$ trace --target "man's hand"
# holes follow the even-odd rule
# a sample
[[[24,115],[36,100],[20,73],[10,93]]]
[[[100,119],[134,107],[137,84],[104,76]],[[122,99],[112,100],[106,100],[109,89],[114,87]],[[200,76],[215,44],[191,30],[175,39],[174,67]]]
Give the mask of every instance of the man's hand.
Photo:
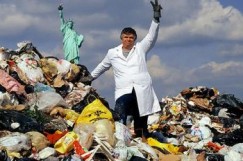
[[[63,10],[63,7],[61,3],[58,7],[58,10]]]
[[[151,1],[150,2],[153,8],[154,14],[154,18],[158,23],[160,20],[161,14],[161,10],[162,8],[160,4],[158,4],[158,0],[155,0],[155,2]]]

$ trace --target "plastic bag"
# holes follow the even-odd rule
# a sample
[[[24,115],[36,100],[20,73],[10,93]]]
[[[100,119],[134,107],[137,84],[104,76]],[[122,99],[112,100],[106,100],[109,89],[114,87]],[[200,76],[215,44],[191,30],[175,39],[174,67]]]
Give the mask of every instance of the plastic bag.
[[[93,124],[89,123],[88,124],[86,123],[79,123],[74,126],[73,131],[79,135],[80,136],[79,141],[82,146],[87,149],[89,149],[91,146],[93,142],[94,138],[93,139],[93,134],[95,130],[95,126]]]
[[[110,145],[114,146],[116,140],[115,139],[114,133],[115,129],[114,125],[110,120],[106,119],[103,119],[96,121],[94,124],[96,130],[95,132],[96,136],[102,139],[103,140],[107,141]]]
[[[34,83],[39,82],[44,82],[45,80],[43,73],[40,67],[38,67],[38,63],[37,60],[35,60],[33,56],[29,54],[22,54],[19,59],[16,60],[17,64],[17,65],[26,75],[30,80],[30,81]]]
[[[108,103],[105,99],[100,97],[98,93],[93,89],[91,88],[89,92],[89,93],[84,96],[83,100],[79,100],[81,101],[78,103],[74,103],[76,104],[72,106],[72,110],[77,111],[75,112],[81,113],[85,107],[89,105],[92,102],[97,99],[99,99],[102,103],[102,104],[108,108],[109,108],[109,104]],[[112,111],[111,108],[110,110]],[[78,83],[77,85],[79,85]]]
[[[23,150],[26,150],[27,151],[31,149],[31,140],[27,135],[17,132],[13,132],[15,133],[12,133],[4,137],[1,137],[0,140],[0,147],[4,147],[8,150],[6,151],[13,152],[19,152]]]
[[[68,107],[68,105],[61,96],[61,95],[55,92],[45,91],[43,92],[38,92],[37,94],[37,98],[33,99],[32,98],[30,103],[29,101],[29,105],[37,103],[36,104],[36,106],[39,108],[37,109],[46,113],[50,113],[53,108],[57,106],[66,107]]]
[[[19,102],[15,96],[14,98],[14,95],[7,92],[4,93],[0,92],[0,106],[4,106],[3,107],[7,105],[18,105],[19,103]]]
[[[206,154],[206,160],[209,161],[225,161],[224,156],[225,155],[217,154]],[[231,161],[233,161],[232,159]]]
[[[42,83],[37,82],[34,86],[34,92],[40,92],[45,91],[56,92],[55,89],[49,86]]]
[[[160,120],[160,115],[162,114],[159,113],[155,113],[153,114],[148,116],[148,120],[147,124],[149,125],[156,124],[160,121],[159,118]]]
[[[45,159],[49,157],[50,156],[52,156],[56,154],[56,152],[54,148],[50,147],[46,147],[46,148],[41,150],[39,153],[39,159]]]
[[[223,94],[218,96],[213,100],[214,106],[218,106],[219,107],[228,109],[228,116],[232,118],[239,118],[243,113],[243,104],[242,99],[241,101],[238,97],[237,99],[233,94]]]
[[[42,131],[44,126],[35,119],[30,117],[24,113],[23,112],[19,112],[14,110],[0,110],[0,129],[3,130],[16,131],[24,133],[30,131],[34,130],[37,131]],[[10,126],[14,124],[18,126]]]
[[[64,75],[68,73],[70,71],[71,67],[71,63],[69,61],[62,59],[61,59],[56,62],[56,66],[58,70],[58,74]]]
[[[222,133],[213,136],[213,140],[211,141],[216,142],[217,142],[221,144],[225,144],[229,146],[232,146],[238,143],[242,143],[243,141],[243,134],[242,136],[243,130],[241,129],[237,129],[233,131],[228,133],[224,133],[220,134]]]
[[[126,146],[129,146],[131,142],[132,138],[132,135],[129,129],[128,128],[128,127],[121,123],[116,121],[115,124],[115,130],[116,128],[115,133],[115,135],[116,139],[120,140],[124,142]]]
[[[231,150],[225,155],[225,158],[224,156],[225,161],[241,161],[242,159],[241,154],[236,152],[237,151]]]
[[[95,100],[86,106],[81,113],[76,121],[77,125],[79,123],[93,123],[98,120],[103,119],[107,119],[112,120],[112,114],[109,110],[99,99],[95,99]]]
[[[115,147],[113,151],[114,155],[113,153],[115,159],[116,159],[120,161],[127,161],[129,156],[128,155],[128,150],[126,146],[118,146],[120,147]]]
[[[242,153],[243,155],[243,143],[239,143],[237,144],[236,144],[232,146],[232,150],[237,151],[235,152]]]
[[[147,141],[149,146],[150,145],[152,147],[158,148],[158,149],[162,150],[164,154],[179,154],[179,147],[175,146],[171,144],[165,143],[161,143],[158,141],[152,138],[148,138]]]
[[[66,114],[65,119],[68,125],[72,127],[73,127],[73,126],[77,119],[79,115],[78,113],[77,113],[73,110],[69,109],[65,109],[64,112]]]
[[[185,154],[181,156],[181,161],[196,161],[197,159],[197,155],[195,151],[196,150],[192,150],[192,149],[188,151],[188,154]]]
[[[143,142],[142,142],[141,138],[137,138],[133,140],[133,141],[140,151],[145,152],[154,160],[152,161],[159,161],[159,157],[157,155],[155,151],[152,147],[147,144]]]
[[[35,148],[37,151],[38,152],[45,148],[49,146],[50,142],[47,140],[46,136],[39,132],[33,131],[25,133],[30,138],[32,143],[32,147],[36,147]]]
[[[0,153],[0,160],[3,161],[11,161],[11,159],[9,158],[7,153],[6,150],[1,150]]]

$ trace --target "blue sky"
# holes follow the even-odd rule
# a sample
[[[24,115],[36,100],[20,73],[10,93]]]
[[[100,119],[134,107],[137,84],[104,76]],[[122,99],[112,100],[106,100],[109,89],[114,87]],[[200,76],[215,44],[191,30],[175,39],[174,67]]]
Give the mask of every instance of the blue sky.
[[[148,63],[149,69],[152,77],[155,90],[159,100],[167,96],[175,96],[186,87],[205,86],[211,88],[213,87],[218,89],[220,93],[230,93],[241,99],[243,98],[243,0],[159,0],[163,8],[159,35],[158,40],[154,48],[149,52]],[[138,36],[138,41],[142,39],[146,34],[152,19],[152,10],[149,0],[135,0],[131,1],[119,0],[77,0],[67,1],[61,0],[57,1],[43,0],[1,0],[0,7],[0,15],[1,19],[0,28],[0,46],[12,49],[17,49],[17,43],[26,40],[31,41],[44,56],[48,56],[52,55],[61,59],[63,58],[62,43],[62,36],[59,29],[60,23],[57,7],[61,2],[64,7],[64,18],[74,20],[74,29],[79,33],[85,35],[85,40],[80,50],[80,63],[86,66],[91,72],[95,67],[104,57],[108,49],[120,44],[119,34],[124,27],[130,26],[136,29]],[[110,105],[114,106],[114,82],[111,70],[93,82],[92,85],[102,97],[109,101]]]

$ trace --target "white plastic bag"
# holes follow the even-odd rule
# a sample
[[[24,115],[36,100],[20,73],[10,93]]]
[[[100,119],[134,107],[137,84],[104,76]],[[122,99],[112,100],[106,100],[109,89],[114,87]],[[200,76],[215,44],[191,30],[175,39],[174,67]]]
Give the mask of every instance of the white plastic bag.
[[[93,134],[95,130],[95,128],[93,124],[89,123],[78,123],[80,124],[75,124],[74,128],[73,129],[74,132],[79,135],[79,142],[83,148],[89,149],[91,146],[93,142],[94,138],[93,139]]]
[[[102,140],[106,141],[112,146],[114,146],[116,141],[114,134],[115,128],[113,122],[107,119],[101,119],[94,122],[95,130],[95,132],[96,136]]]
[[[13,132],[15,133],[11,133],[11,134],[4,137],[0,138],[0,148],[2,147],[6,148],[9,152],[19,152],[23,150],[26,150],[27,151],[31,149],[31,140],[27,135],[17,132]]]
[[[233,150],[230,150],[224,157],[225,161],[241,161],[242,159],[241,155],[239,155],[241,154]]]
[[[35,60],[33,56],[29,54],[23,54],[19,59],[18,61],[17,59],[17,65],[21,70],[22,71],[23,71],[33,84],[37,82],[43,82],[45,80],[44,77],[42,70],[39,66],[38,68],[38,64],[37,60]]]
[[[141,138],[137,138],[133,140],[132,144],[135,144],[138,149],[143,152],[145,152],[149,155],[150,155],[153,160],[154,161],[159,161],[159,158],[154,149],[149,145],[143,142],[142,142]]]
[[[116,121],[115,124],[115,134],[114,134],[116,138],[116,139],[120,140],[124,142],[126,146],[129,146],[131,142],[132,136],[132,135],[129,129],[125,125],[121,123]]]
[[[57,61],[56,66],[58,70],[58,74],[65,75],[70,71],[71,67],[71,63],[68,61],[63,59],[59,59],[61,60]]]
[[[240,143],[236,144],[232,146],[232,150],[233,150],[239,153],[243,154],[243,143]]]
[[[31,106],[35,105],[39,108],[37,109],[46,113],[50,113],[51,112],[53,108],[58,106],[60,107],[69,108],[69,106],[62,97],[61,95],[55,92],[48,91],[44,91],[42,92],[38,92],[28,96],[32,98],[29,98],[30,101],[27,103]]]
[[[156,124],[159,122],[160,116],[162,114],[158,113],[154,113],[154,114],[148,116],[148,120],[147,124],[149,125]]]

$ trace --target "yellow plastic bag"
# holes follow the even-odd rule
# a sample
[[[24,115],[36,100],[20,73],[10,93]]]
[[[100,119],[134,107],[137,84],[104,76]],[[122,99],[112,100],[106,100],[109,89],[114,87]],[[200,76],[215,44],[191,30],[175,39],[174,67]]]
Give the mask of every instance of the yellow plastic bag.
[[[112,114],[109,110],[99,99],[95,99],[95,100],[87,105],[83,110],[76,121],[77,125],[79,123],[93,123],[98,120],[103,119],[110,119],[110,121],[113,117],[112,118]]]
[[[79,139],[78,135],[74,132],[69,132],[61,138],[55,143],[54,147],[56,151],[62,154],[64,154],[72,150],[73,148],[73,143],[75,140],[79,140]]]
[[[162,150],[163,151],[165,151],[171,154],[180,154],[180,152],[178,152],[179,148],[179,147],[172,145],[174,144],[162,143],[160,142],[155,139],[151,138],[148,138],[147,141],[148,145],[152,146],[150,147],[155,147]]]
[[[65,111],[64,111],[66,115],[65,118],[66,121],[68,125],[72,127],[78,118],[79,114],[77,113],[73,110],[69,109],[65,109]]]

